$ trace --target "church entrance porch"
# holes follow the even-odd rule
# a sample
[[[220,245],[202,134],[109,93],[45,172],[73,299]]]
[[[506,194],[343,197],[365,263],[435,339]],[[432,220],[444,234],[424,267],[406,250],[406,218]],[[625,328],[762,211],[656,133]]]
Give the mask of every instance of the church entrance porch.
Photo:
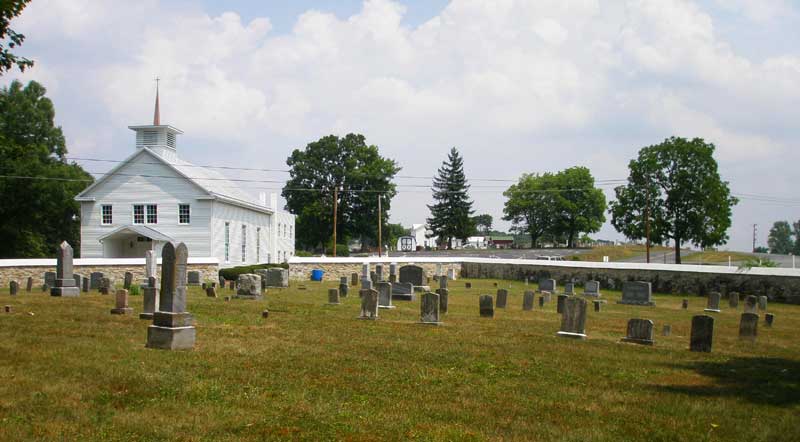
[[[118,228],[101,237],[100,240],[103,246],[103,258],[143,258],[148,250],[154,250],[158,256],[164,244],[173,239],[150,227],[134,225],[129,225]]]

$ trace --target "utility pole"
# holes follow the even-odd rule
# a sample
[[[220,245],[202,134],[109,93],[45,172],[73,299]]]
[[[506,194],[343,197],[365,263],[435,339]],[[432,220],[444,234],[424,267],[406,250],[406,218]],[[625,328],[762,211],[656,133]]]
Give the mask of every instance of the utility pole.
[[[756,251],[756,246],[757,228],[757,224],[753,224],[753,228],[752,251],[754,254]]]
[[[380,258],[382,255],[382,213],[381,206],[382,194],[378,192],[378,254]]]
[[[333,214],[333,257],[337,257],[337,220],[338,198],[338,184],[334,188]]]
[[[646,194],[645,220],[645,224],[646,248],[646,261],[649,265],[650,261],[650,234],[649,207],[650,203],[649,190]]]

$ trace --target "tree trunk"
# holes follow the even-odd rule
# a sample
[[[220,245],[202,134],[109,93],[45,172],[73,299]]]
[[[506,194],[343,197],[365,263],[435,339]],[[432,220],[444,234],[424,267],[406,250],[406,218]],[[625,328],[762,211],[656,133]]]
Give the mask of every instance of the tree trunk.
[[[533,233],[530,234],[531,238],[531,248],[534,249],[536,249],[538,236]]]
[[[677,237],[675,240],[675,264],[681,264],[680,245],[680,241]]]
[[[568,238],[568,248],[574,248],[574,241],[575,233],[574,231],[570,231]]]

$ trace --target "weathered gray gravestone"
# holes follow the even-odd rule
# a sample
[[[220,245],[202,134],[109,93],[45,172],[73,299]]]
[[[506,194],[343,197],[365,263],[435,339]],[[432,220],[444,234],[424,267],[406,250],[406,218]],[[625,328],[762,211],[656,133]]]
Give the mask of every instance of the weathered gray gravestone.
[[[94,290],[98,290],[100,287],[100,282],[104,275],[102,272],[92,272],[90,275],[90,289]]]
[[[481,295],[479,299],[479,305],[480,317],[494,317],[494,310],[493,299],[491,295]]]
[[[148,278],[148,283],[143,289],[143,309],[139,316],[139,319],[152,320],[155,312],[159,310],[159,290],[156,286],[156,276],[152,276]]]
[[[351,286],[357,286],[359,281],[359,277],[358,273],[354,273],[351,273]]]
[[[440,325],[440,295],[435,293],[427,292],[421,295],[420,312],[420,321],[422,324],[435,325]]]
[[[207,297],[216,298],[218,297],[216,289],[217,288],[213,285],[206,287],[206,293]]]
[[[443,267],[441,263],[437,263],[436,266],[435,274],[434,276],[438,278],[440,276],[444,274],[443,271]]]
[[[663,324],[662,335],[663,336],[670,336],[671,334],[671,325],[667,324],[665,324],[664,326]]]
[[[16,281],[11,280],[9,284],[9,291],[10,295],[17,295],[19,287],[19,285],[17,281]]]
[[[711,352],[713,340],[713,336],[714,318],[707,315],[697,315],[692,317],[690,341],[690,351],[697,352]]]
[[[362,279],[361,282],[361,289],[372,289],[373,287],[373,282],[369,279]],[[359,297],[361,297],[361,293],[359,291]]]
[[[390,263],[389,268],[389,282],[393,284],[397,282],[397,264],[395,263]]]
[[[32,277],[28,277],[27,279],[26,290],[27,292],[31,292],[32,291],[33,283],[33,279]]]
[[[111,314],[123,315],[132,313],[132,309],[128,305],[128,295],[129,293],[127,289],[121,289],[116,291],[115,300],[115,308],[111,309]]]
[[[452,268],[449,268],[447,272],[447,278],[451,280],[455,281],[457,277],[456,270]]]
[[[239,274],[237,281],[237,291],[236,298],[241,299],[245,299],[258,300],[263,298],[261,287],[261,276],[254,274]]]
[[[580,339],[586,339],[585,326],[587,311],[587,303],[584,298],[576,297],[567,297],[565,298],[560,331],[556,333],[558,337],[566,337]]]
[[[375,266],[375,270],[376,278],[379,282],[384,280],[383,269],[383,264],[376,264]]]
[[[449,296],[449,289],[445,288],[440,288],[436,290],[440,304],[439,313],[446,314],[448,310]]]
[[[371,271],[370,274],[370,279],[374,286],[378,281],[378,276],[376,272],[375,271]]]
[[[188,271],[187,274],[187,282],[189,286],[196,286],[200,285],[201,281],[200,280],[200,272],[198,271]]]
[[[627,332],[626,337],[622,338],[622,341],[627,342],[645,345],[653,345],[654,342],[653,337],[653,327],[654,325],[652,320],[642,319],[629,319],[627,326]]]
[[[335,288],[332,288],[328,290],[328,304],[331,305],[339,305],[340,303],[339,294],[339,290]]]
[[[539,305],[540,309],[544,307],[545,301],[545,299],[542,295],[539,299]]]
[[[599,300],[595,300],[593,301],[594,311],[596,312],[600,312],[602,307],[602,302]]]
[[[145,252],[145,278],[147,281],[151,277],[157,278],[157,261],[154,250],[149,250]]]
[[[340,278],[339,291],[341,297],[347,297],[349,289],[348,282],[348,280],[346,276]]]
[[[557,313],[561,314],[564,310],[565,303],[567,299],[569,296],[561,294],[557,296]]]
[[[392,293],[393,299],[400,300],[409,301],[413,301],[416,299],[416,295],[414,293],[414,286],[410,283],[397,282],[392,284]]]
[[[377,288],[379,299],[378,297],[379,308],[388,309],[392,309],[396,307],[392,305],[392,284],[388,282],[383,281],[376,283],[376,290]]]
[[[540,292],[543,291],[555,292],[557,287],[557,285],[555,279],[540,279],[538,288]]]
[[[229,281],[228,282],[228,289],[231,290],[235,290],[235,287],[236,281],[231,280]]]
[[[567,295],[574,295],[574,283],[570,282],[569,283],[565,283],[564,288],[564,293]]]
[[[45,284],[49,287],[54,287],[55,285],[56,276],[56,272],[45,272],[44,274],[44,278]]]
[[[707,307],[703,310],[709,312],[713,312],[720,313],[720,300],[721,296],[719,292],[712,292],[708,294]]]
[[[132,284],[133,276],[134,275],[130,272],[125,272],[124,275],[123,285],[123,289],[128,290],[129,290]]]
[[[744,312],[747,313],[757,313],[757,297],[753,295],[745,296]]]
[[[82,281],[82,290],[83,292],[87,292],[89,291],[90,283],[90,279],[88,278],[83,278]]]
[[[73,278],[75,282],[77,288],[80,290],[82,285],[82,282],[85,278],[78,274],[73,274]]]
[[[439,275],[438,283],[439,281],[439,287],[447,289],[448,287],[448,277],[444,275],[440,276]]]
[[[739,330],[739,338],[746,340],[755,341],[757,334],[757,328],[759,320],[759,316],[754,313],[742,313],[741,316]]]
[[[57,264],[55,284],[50,290],[51,296],[57,296],[72,297],[79,296],[80,292],[79,288],[75,286],[75,281],[73,275],[73,249],[65,240],[59,247],[57,258]]]
[[[739,293],[737,292],[731,292],[728,294],[729,306],[729,307],[733,308],[737,308],[739,303]]]
[[[268,269],[255,269],[252,273],[259,275],[261,278],[261,287],[264,291],[267,287],[268,273]]]
[[[267,282],[266,286],[273,288],[285,288],[289,286],[289,270],[281,268],[268,268],[267,271]]]
[[[758,309],[763,311],[767,310],[768,300],[767,296],[759,296],[758,301]]]
[[[361,304],[361,314],[359,319],[370,320],[374,320],[378,319],[378,313],[379,309],[378,300],[378,291],[370,288],[365,288],[360,290]]]
[[[110,278],[104,277],[100,279],[99,286],[99,292],[104,295],[109,295],[112,284]]]
[[[551,302],[551,292],[547,291],[543,291],[542,290],[541,295],[545,300],[546,304],[547,303]]]
[[[584,289],[584,296],[601,297],[600,290],[600,285],[599,281],[594,280],[590,280],[585,282]]]
[[[774,314],[770,313],[766,313],[765,316],[765,322],[766,326],[771,327],[772,327],[774,320]]]
[[[507,304],[508,291],[505,289],[498,289],[496,294],[497,298],[496,303],[496,308],[506,308]]]
[[[406,283],[410,283],[415,286],[424,286],[426,279],[424,271],[422,267],[414,265],[407,265],[399,268],[399,282]]]
[[[176,247],[168,241],[162,248],[162,269],[159,308],[154,314],[154,323],[148,327],[147,347],[161,349],[176,350],[193,349],[196,337],[196,330],[192,323],[192,317],[186,310],[186,288],[178,284],[179,280],[179,266],[185,267],[188,256],[188,251],[185,244],[181,243]]]
[[[649,306],[653,306],[656,304],[652,300],[652,290],[650,282],[636,281],[628,281],[623,283],[622,294],[622,299],[617,303],[620,304],[638,305]]]
[[[525,291],[523,297],[523,311],[528,311],[533,310],[534,304],[534,292],[532,291]]]

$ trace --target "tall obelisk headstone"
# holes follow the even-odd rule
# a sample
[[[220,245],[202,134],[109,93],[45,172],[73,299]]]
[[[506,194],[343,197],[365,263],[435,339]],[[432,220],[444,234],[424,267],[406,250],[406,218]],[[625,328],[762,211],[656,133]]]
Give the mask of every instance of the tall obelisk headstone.
[[[174,350],[192,349],[194,345],[196,336],[196,329],[192,324],[193,318],[186,310],[186,270],[188,251],[185,244],[181,243],[176,247],[168,241],[162,249],[162,261],[161,284],[159,303],[159,310],[155,312],[153,325],[149,326],[146,347],[151,348]]]
[[[80,293],[80,289],[75,286],[75,280],[73,274],[73,249],[65,240],[59,247],[57,259],[56,278],[54,287],[52,287],[50,292],[51,296],[77,297]]]

